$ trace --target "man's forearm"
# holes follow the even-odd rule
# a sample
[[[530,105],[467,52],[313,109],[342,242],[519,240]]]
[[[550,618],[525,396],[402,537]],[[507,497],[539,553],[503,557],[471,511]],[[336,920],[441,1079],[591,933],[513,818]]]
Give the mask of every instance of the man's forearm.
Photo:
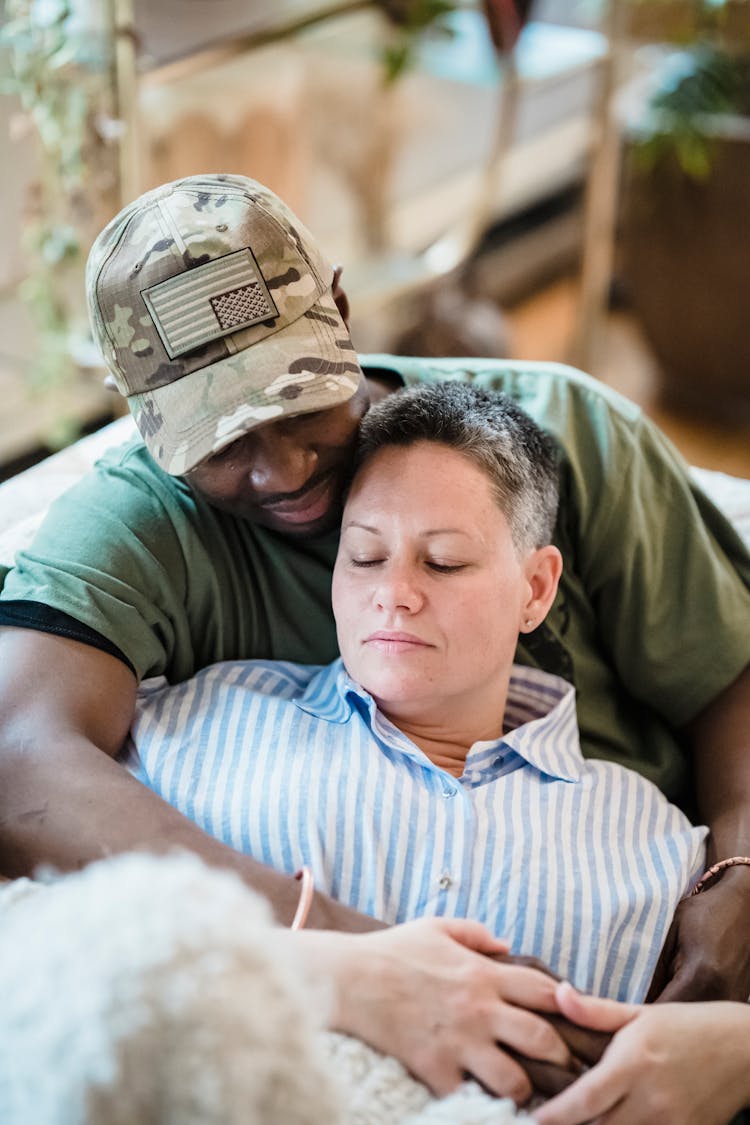
[[[698,811],[702,820],[710,826],[709,863],[736,855],[750,855],[750,667],[741,676],[695,719],[688,729],[694,757],[694,771]],[[750,893],[750,867],[745,873]]]
[[[287,926],[292,920],[299,899],[300,884],[290,876],[281,874],[217,841],[136,780],[106,754],[90,744],[70,742],[56,747],[54,759],[31,751],[5,753],[0,764],[0,873],[10,876],[29,874],[42,863],[63,870],[74,870],[108,855],[135,850],[163,853],[181,849],[196,853],[209,865],[233,870],[249,885],[269,899],[278,922]],[[381,923],[316,892],[307,922],[308,927],[362,932],[381,927]]]
[[[750,925],[750,866],[740,866],[725,870],[718,879],[710,881],[705,891],[680,903],[649,994],[652,1000],[747,1000],[750,995],[750,950],[746,938]],[[693,747],[699,818],[709,825],[708,864],[739,855],[750,856],[750,669],[746,671],[692,722],[688,732]]]

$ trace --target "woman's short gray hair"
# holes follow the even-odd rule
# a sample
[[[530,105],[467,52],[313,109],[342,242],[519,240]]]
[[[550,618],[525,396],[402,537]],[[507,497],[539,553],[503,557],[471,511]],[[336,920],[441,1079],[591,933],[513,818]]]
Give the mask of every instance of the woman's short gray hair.
[[[370,410],[362,421],[354,471],[358,472],[379,450],[391,446],[408,446],[423,441],[443,444],[463,454],[487,475],[499,506],[507,519],[516,548],[521,553],[550,544],[553,535],[559,496],[556,448],[550,437],[506,395],[459,382],[427,384],[389,395]]]

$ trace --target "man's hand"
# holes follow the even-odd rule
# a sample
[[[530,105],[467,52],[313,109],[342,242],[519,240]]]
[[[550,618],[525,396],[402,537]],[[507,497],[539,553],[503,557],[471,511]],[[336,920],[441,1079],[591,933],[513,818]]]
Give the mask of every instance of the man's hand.
[[[523,1068],[532,1085],[534,1093],[549,1098],[563,1091],[582,1074],[585,1068],[592,1066],[599,1061],[611,1040],[611,1035],[605,1031],[593,1030],[570,1021],[563,1014],[545,1013],[544,1017],[556,1031],[571,1052],[571,1059],[565,1066],[552,1062],[533,1059],[512,1050],[507,1051]],[[529,967],[545,974],[559,984],[562,979],[537,958],[507,953],[492,954],[494,959],[505,964]]]
[[[533,1088],[522,1066],[511,1057],[511,1052],[567,1068],[572,1065],[571,1055],[561,1037],[541,1014],[556,1011],[556,980],[538,969],[495,962],[488,954],[508,951],[506,944],[493,938],[486,928],[475,922],[434,918],[403,924],[377,933],[356,935],[300,931],[298,935],[316,974],[330,972],[336,984],[337,1000],[330,1026],[357,1036],[376,1048],[397,1058],[438,1096],[447,1095],[469,1075],[495,1095],[510,1096],[520,1105],[529,1099]]]
[[[742,937],[748,933],[748,915],[750,911],[750,868],[725,870],[718,882],[680,903],[656,968],[646,1002],[718,1000],[746,1001],[750,996],[750,943]]]
[[[583,1125],[594,1120],[600,1125],[725,1125],[750,1099],[750,1008],[743,1004],[720,1003],[687,1005],[667,1004],[642,1008],[579,995],[568,985],[562,984],[557,991],[558,1004],[567,1017],[598,1029],[616,1033],[601,1062],[556,1098],[537,1110],[533,1116],[538,1125]]]

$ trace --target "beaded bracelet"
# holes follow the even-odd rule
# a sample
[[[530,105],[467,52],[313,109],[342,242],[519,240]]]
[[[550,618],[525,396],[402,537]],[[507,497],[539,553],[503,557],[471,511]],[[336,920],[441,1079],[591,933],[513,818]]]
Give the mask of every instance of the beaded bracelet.
[[[726,869],[733,866],[742,865],[750,866],[750,856],[736,856],[717,862],[706,870],[690,892],[691,896],[701,893],[714,878]]]
[[[298,930],[304,927],[311,907],[314,890],[314,878],[310,867],[304,866],[293,876],[302,882],[299,901],[291,926],[291,930]]]

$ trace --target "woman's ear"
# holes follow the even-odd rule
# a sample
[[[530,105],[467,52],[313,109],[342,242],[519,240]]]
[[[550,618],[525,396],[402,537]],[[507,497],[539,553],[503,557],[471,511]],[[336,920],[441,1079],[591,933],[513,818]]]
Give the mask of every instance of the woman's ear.
[[[528,585],[526,602],[522,605],[520,632],[525,633],[531,632],[541,624],[548,612],[556,594],[563,565],[562,555],[557,547],[549,545],[532,551],[525,562],[526,579]]]

